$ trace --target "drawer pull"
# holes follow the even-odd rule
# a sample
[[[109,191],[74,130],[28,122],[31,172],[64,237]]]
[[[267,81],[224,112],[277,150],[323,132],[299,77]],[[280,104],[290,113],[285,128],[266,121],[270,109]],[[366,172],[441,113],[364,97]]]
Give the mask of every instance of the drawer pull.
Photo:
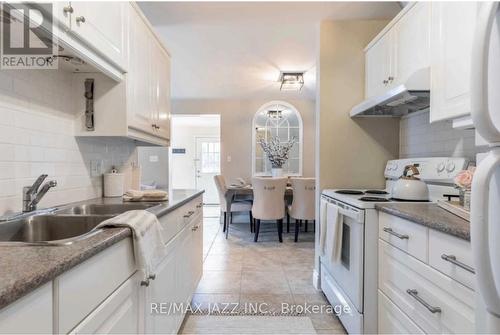
[[[441,313],[441,311],[442,311],[440,307],[436,307],[429,304],[424,300],[420,297],[418,295],[418,291],[414,289],[407,289],[407,291],[406,292],[420,303],[425,307],[432,313]]]
[[[456,256],[452,255],[450,255],[442,254],[441,257],[442,259],[451,263],[471,273],[475,274],[475,269],[470,266],[463,263],[457,260]]]
[[[189,211],[188,213],[184,215],[184,218],[188,218],[192,216],[195,212],[196,211]]]
[[[384,226],[383,231],[400,239],[409,239],[409,237],[408,235],[400,234],[396,232],[395,232],[390,228],[385,227]]]
[[[190,229],[193,231],[197,231],[199,227],[200,226],[194,226]]]
[[[142,286],[148,287],[150,283],[150,280],[148,279],[141,281],[140,284]]]
[[[151,280],[155,280],[156,278],[156,274],[152,274],[148,276],[148,280],[151,279]]]
[[[196,208],[200,208],[203,207],[203,203],[199,203],[201,204],[196,205]]]

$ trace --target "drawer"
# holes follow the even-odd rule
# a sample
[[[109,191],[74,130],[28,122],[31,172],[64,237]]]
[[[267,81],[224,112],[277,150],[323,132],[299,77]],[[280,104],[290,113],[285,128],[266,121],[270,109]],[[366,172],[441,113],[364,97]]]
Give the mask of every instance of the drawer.
[[[383,240],[424,262],[428,262],[428,228],[405,219],[381,212],[379,214],[379,237]]]
[[[418,326],[426,333],[471,333],[475,332],[474,323],[474,291],[396,248],[383,241],[379,240],[379,289]],[[433,308],[440,308],[440,312],[436,310],[432,313]]]
[[[55,285],[58,291],[57,298],[57,304],[59,312],[59,333],[68,333],[136,271],[134,257],[132,242],[130,237],[110,247],[58,277],[55,281]]]
[[[378,293],[378,334],[425,334],[422,330],[406,315],[379,290]]]
[[[474,289],[475,277],[474,270],[472,266],[473,260],[470,242],[465,240],[454,237],[431,229],[429,233],[429,264],[436,269],[472,289]]]
[[[183,218],[182,218],[184,210],[182,206],[169,213],[159,218],[159,221],[162,227],[162,233],[165,243],[168,243],[182,228],[182,222]]]

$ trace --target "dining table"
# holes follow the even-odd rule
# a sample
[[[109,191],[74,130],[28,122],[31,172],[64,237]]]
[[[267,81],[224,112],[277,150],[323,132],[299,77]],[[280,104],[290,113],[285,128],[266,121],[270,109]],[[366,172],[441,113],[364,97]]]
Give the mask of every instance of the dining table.
[[[243,197],[244,196],[253,197],[253,189],[251,185],[241,186],[230,185],[228,186],[225,194],[226,208],[230,209],[232,204],[237,196]],[[293,199],[293,191],[292,187],[287,186],[285,192],[285,199]],[[226,239],[228,236],[230,218],[230,215],[227,215],[224,223],[225,227]]]

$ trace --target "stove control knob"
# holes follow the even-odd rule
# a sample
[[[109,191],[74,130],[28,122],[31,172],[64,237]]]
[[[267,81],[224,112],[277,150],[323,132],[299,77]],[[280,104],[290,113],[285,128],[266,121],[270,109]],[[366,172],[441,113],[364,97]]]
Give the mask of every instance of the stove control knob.
[[[455,166],[454,162],[448,162],[448,164],[446,166],[446,171],[450,173],[454,171],[455,170]]]
[[[437,168],[437,172],[439,173],[444,171],[445,167],[445,163],[443,162],[442,162],[438,164]]]

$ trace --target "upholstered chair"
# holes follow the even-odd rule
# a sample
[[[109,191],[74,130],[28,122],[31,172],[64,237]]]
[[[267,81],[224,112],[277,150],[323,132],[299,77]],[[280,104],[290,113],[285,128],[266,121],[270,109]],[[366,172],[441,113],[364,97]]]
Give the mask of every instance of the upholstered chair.
[[[291,178],[291,186],[293,190],[293,199],[292,204],[288,206],[287,221],[287,232],[289,232],[290,220],[291,216],[295,221],[295,242],[297,242],[301,223],[304,221],[305,226],[305,230],[307,233],[308,225],[308,221],[315,221],[315,178]]]
[[[285,215],[285,204],[284,199],[286,188],[287,178],[253,178],[252,181],[254,201],[253,199],[252,213],[255,221],[255,232],[254,241],[257,242],[259,233],[261,220],[276,220],[278,232],[279,242],[282,242],[283,223],[283,219]]]
[[[232,214],[235,212],[248,212],[250,219],[250,228],[252,233],[253,231],[252,204],[252,201],[241,200],[241,201],[235,200],[234,199],[228,212],[227,207],[226,198],[225,198],[227,190],[225,179],[222,175],[215,175],[214,178],[215,184],[218,192],[221,212],[223,215],[224,222],[223,231],[224,233],[228,227],[226,227],[226,222],[227,214],[229,211],[230,218],[229,223],[232,223]]]

